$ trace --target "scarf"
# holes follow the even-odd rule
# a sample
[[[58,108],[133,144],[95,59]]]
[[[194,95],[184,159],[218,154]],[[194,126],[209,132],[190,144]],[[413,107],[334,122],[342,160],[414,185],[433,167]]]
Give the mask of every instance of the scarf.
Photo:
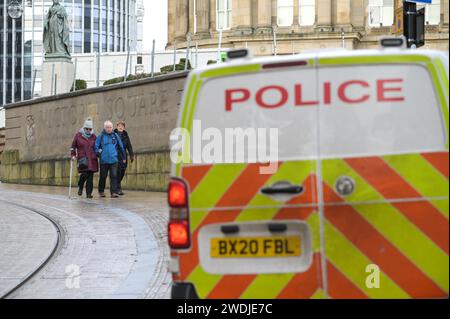
[[[93,129],[90,134],[87,134],[84,128],[83,127],[80,131],[80,132],[85,138],[89,140],[94,132],[93,133]]]

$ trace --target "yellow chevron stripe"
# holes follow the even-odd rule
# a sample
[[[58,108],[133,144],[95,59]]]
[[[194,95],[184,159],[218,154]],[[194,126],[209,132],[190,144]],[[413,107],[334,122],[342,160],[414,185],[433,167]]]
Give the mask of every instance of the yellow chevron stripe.
[[[319,288],[311,297],[311,299],[326,299],[325,293],[323,289]]]
[[[283,274],[276,278],[283,278],[283,280],[271,288],[269,294],[267,294],[268,289],[258,290],[260,285],[270,285],[270,281],[273,280],[272,275],[258,275],[255,279],[249,286],[244,294],[241,298],[259,298],[272,299],[279,295],[283,289],[287,286],[295,274]],[[212,275],[205,272],[199,264],[187,279],[187,281],[195,284],[196,288],[201,290],[201,292],[198,291],[200,298],[204,298],[210,294],[210,293],[220,281],[222,275]],[[314,252],[320,251],[319,219],[318,213],[314,212],[305,222],[310,226],[312,234],[312,247]],[[201,214],[205,218],[208,212],[196,212],[196,214]],[[264,214],[265,209],[260,209],[260,212]],[[256,283],[255,287],[252,286]],[[258,220],[264,220],[263,218]]]
[[[312,246],[313,252],[320,252],[321,247],[320,244],[320,232],[319,215],[317,211],[314,211],[311,215],[306,222],[307,222],[310,227],[310,228],[312,235]]]
[[[190,220],[190,225],[191,233],[195,233],[194,232],[199,226],[203,220],[208,214],[211,211],[207,210],[196,210],[191,212],[190,212],[189,216]]]
[[[414,188],[425,198],[436,197],[448,197],[449,187],[448,180],[441,174],[419,154],[412,154],[410,155],[403,155],[387,156],[383,158],[386,162],[389,165],[398,173]],[[350,203],[355,202],[361,202],[379,200],[386,200],[373,187],[359,187],[360,182],[365,183],[357,173],[349,166],[345,164],[342,166],[341,160],[327,160],[323,162],[324,174],[327,174],[327,182],[333,188],[339,177],[346,175],[355,179],[356,185],[356,192],[346,198],[346,201]]]
[[[430,164],[422,157],[418,158],[414,155],[396,155],[398,156],[387,157],[387,163],[409,183],[413,182],[412,186],[425,197],[439,196],[448,197],[448,188],[449,190],[448,180],[444,177]],[[364,180],[348,165],[344,161],[338,160],[327,160],[323,162],[324,178],[333,189],[338,178],[344,175],[351,177],[356,181],[356,192],[346,198],[346,202],[350,203],[357,202],[374,201],[378,200],[385,201],[385,198],[373,188]],[[432,200],[431,202],[436,208],[441,213],[448,218],[448,205],[438,200]],[[402,165],[409,166],[410,171],[402,173],[397,169],[408,170],[402,167]],[[445,191],[433,190],[436,188],[443,188]],[[367,185],[361,188],[360,185]],[[414,170],[414,165],[418,166]],[[412,176],[417,173],[417,177]],[[434,184],[435,179],[438,184]]]
[[[275,182],[288,181],[297,185],[302,184],[309,176],[315,172],[315,166],[313,161],[306,161],[304,162],[286,162],[281,165],[276,173],[266,182],[265,186],[273,185]],[[264,210],[264,216],[261,215],[261,209],[257,209],[257,207],[270,206],[274,206],[278,207],[283,206],[283,203],[277,202],[269,197],[258,193],[255,196],[241,213],[237,219],[239,222],[266,219],[273,219],[274,215],[277,213],[279,208],[274,208],[270,210]],[[303,185],[306,187],[311,187],[311,185]]]
[[[241,296],[242,299],[275,299],[279,294],[287,285],[294,276],[291,272],[290,274],[266,274],[257,276],[253,282],[249,286]]]
[[[280,165],[278,171],[267,181],[265,186],[269,186],[277,182],[283,181],[287,181],[297,185],[302,183],[307,177],[315,172],[315,161],[291,161],[289,162],[285,162]],[[247,207],[274,206],[272,205],[280,206],[280,203],[275,201],[270,198],[266,196],[261,194],[257,194],[252,200]],[[309,185],[303,185],[306,187],[312,187]]]
[[[419,154],[411,154],[409,155],[384,156],[383,160],[424,197],[430,198],[431,197],[449,197],[449,181],[424,158]]]
[[[437,170],[424,158],[419,154],[410,154],[412,155],[388,156],[383,157],[384,161],[394,170],[423,197],[427,198],[438,197],[449,197],[449,180]],[[445,215],[445,211],[441,211],[441,206],[435,206],[435,208]]]
[[[261,298],[268,299],[273,299],[277,297],[286,287],[296,274],[292,273],[290,274],[262,275],[257,276],[257,277],[248,287],[241,297],[247,299],[257,299]],[[312,244],[313,252],[316,252],[320,251],[319,215],[314,212],[306,221],[310,227],[313,236],[312,240]],[[276,281],[278,282],[271,282]]]
[[[236,219],[236,222],[240,222],[261,221],[265,221],[272,220],[273,218],[277,213],[280,209],[280,207],[275,207],[271,208],[245,208]]]
[[[436,207],[448,220],[449,218],[449,200],[431,200],[432,205]]]
[[[197,187],[191,195],[190,200],[190,229],[191,233],[194,233],[204,219],[209,213],[211,208],[214,207],[230,186],[234,180],[238,178],[245,168],[246,164],[229,164],[227,165],[214,165]]]
[[[190,197],[190,204],[191,210],[195,210],[199,209],[201,210],[213,208],[215,205],[221,198],[232,184],[235,179],[242,173],[246,166],[246,164],[221,164],[219,165],[214,165],[198,185]]]
[[[338,179],[343,176],[347,176],[352,178],[356,184],[355,192],[352,194],[346,197],[346,202],[350,203],[359,202],[363,202],[379,200],[385,200],[378,192],[367,184],[346,162],[340,159],[335,160],[325,160],[322,162],[323,170],[323,180],[333,189],[335,189],[335,185]]]
[[[376,289],[368,289],[365,283],[368,275],[365,271],[367,266],[374,263],[369,259],[358,249],[341,233],[330,223],[326,221],[325,226],[325,231],[327,240],[325,242],[325,248],[327,259],[331,263],[351,281],[362,290],[365,294],[371,298],[381,299],[388,298],[393,298],[397,299],[404,298],[409,298],[409,295],[404,291],[383,272],[380,269],[380,288]]]
[[[215,275],[206,273],[199,264],[192,272],[187,279],[187,281],[195,284],[196,291],[200,299],[205,299],[218,283],[223,276],[224,275]]]
[[[448,286],[449,278],[448,274],[449,264],[449,256],[443,251],[419,229],[394,207],[390,204],[370,204],[352,205],[352,207],[384,237],[398,249],[409,259],[423,272],[444,290],[448,292]],[[358,190],[364,190],[363,193],[378,194],[374,200],[383,200],[383,197],[374,190],[371,185],[362,178],[343,160],[333,160],[332,166],[334,169],[331,173],[326,169],[324,169],[324,181],[331,187],[336,175],[340,176],[343,174],[350,176],[355,179]],[[328,160],[324,167],[328,167]]]
[[[217,202],[222,198],[231,185],[232,181],[236,180],[248,164],[222,164],[220,165],[214,165],[197,187],[190,197],[191,214],[191,228],[193,232],[201,222],[208,212],[208,209],[214,208]],[[255,196],[246,207],[245,211],[249,214],[237,221],[243,221],[254,220],[256,215],[258,220],[271,220],[282,204],[260,194],[255,194]],[[310,172],[313,162],[309,162],[311,166],[302,164],[305,162],[291,162],[281,164],[277,173],[266,182],[265,186],[270,185],[277,181],[290,181],[295,184],[299,184],[306,179]],[[264,216],[260,216],[261,209],[251,208],[255,206],[277,206],[270,210],[264,210]]]
[[[353,206],[356,210],[390,242],[414,263],[423,272],[431,279],[442,289],[448,293],[449,289],[449,256],[437,246],[427,237],[402,215],[397,212],[391,205],[385,204],[378,205],[357,205]]]
[[[198,209],[200,207],[212,208],[225,193],[232,183],[242,172],[245,169],[246,165],[227,164],[229,165],[214,165],[196,188],[190,199],[193,207],[198,207],[190,213],[191,232],[194,232],[208,214],[210,210]],[[314,169],[313,162],[309,162],[309,165],[304,165],[304,161],[294,163],[283,163],[277,173],[269,179],[266,185],[270,185],[277,181],[284,180],[290,181],[296,183],[301,183],[312,173],[310,169]],[[255,298],[275,298],[286,286],[295,274],[276,275],[283,277],[285,281],[279,281],[272,290],[273,297],[268,295],[262,296],[261,293],[268,290],[259,291],[258,286],[262,284],[267,285],[272,279],[268,277],[272,275],[259,275],[244,294],[241,298],[249,298],[245,295]],[[194,283],[200,298],[205,298],[214,288],[220,280],[221,276],[213,276],[205,272],[199,264],[186,280]],[[281,207],[260,209],[253,208],[247,209],[251,216],[256,216],[250,220],[272,220]],[[320,249],[320,241],[318,229],[318,214],[313,212],[308,221],[312,230],[313,238],[313,247],[316,252]],[[217,180],[226,175],[229,181],[220,181],[220,191],[216,191]],[[223,172],[223,169],[239,166],[239,169],[234,169],[229,172]],[[262,205],[257,201],[251,201],[247,207],[254,205]],[[255,296],[252,289],[254,283],[258,292]],[[279,202],[269,201],[278,206],[282,206]],[[214,194],[204,193],[208,191],[214,191]],[[194,196],[202,196],[202,200]],[[206,196],[207,200],[203,199]]]

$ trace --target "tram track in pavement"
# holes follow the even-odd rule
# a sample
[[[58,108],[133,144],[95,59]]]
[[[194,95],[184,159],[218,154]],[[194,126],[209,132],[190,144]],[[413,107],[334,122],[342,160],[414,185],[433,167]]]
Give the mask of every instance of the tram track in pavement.
[[[28,208],[25,198],[31,197],[37,206],[33,205],[39,212],[45,212],[65,229],[64,236],[65,240],[62,251],[50,261],[46,265],[39,275],[34,274],[31,281],[16,293],[10,294],[11,298],[29,298],[34,296],[33,291],[40,288],[45,290],[40,298],[54,298],[54,292],[47,293],[45,289],[53,287],[52,291],[60,291],[61,298],[124,298],[128,299],[153,298],[170,298],[171,275],[167,271],[168,256],[165,246],[166,241],[165,216],[164,208],[157,203],[154,207],[154,213],[148,214],[149,207],[147,202],[138,204],[134,202],[119,205],[106,201],[92,201],[80,199],[68,201],[64,196],[56,195],[50,195],[46,193],[24,191],[20,197],[11,199],[16,206]],[[109,269],[104,274],[100,272],[93,272],[97,267],[98,260],[95,256],[94,250],[98,249],[98,236],[105,242],[103,230],[98,226],[105,216],[111,224],[116,222],[111,218],[117,218],[133,226],[134,236],[131,232],[127,238],[138,238],[134,245],[140,257],[136,260],[132,256],[133,262],[138,262],[137,267],[131,266],[127,273],[120,273],[123,269],[119,268]],[[64,265],[80,265],[82,273],[82,289],[68,289],[61,280],[68,273],[64,271]],[[134,282],[137,277],[132,274],[141,269],[143,264],[146,268],[145,281],[134,287],[130,295],[129,284]],[[108,280],[112,284],[102,287],[103,283],[99,281],[98,286],[104,295],[98,292],[93,280],[84,280],[98,274],[102,274],[102,280]],[[147,234],[153,233],[154,239],[150,237],[146,239],[142,237],[142,226],[147,222],[148,232],[144,229]],[[75,232],[73,226],[83,222],[83,227]],[[88,208],[89,214],[80,213],[80,209]],[[65,206],[76,205],[73,212]],[[61,202],[63,207],[55,206],[55,202]],[[4,201],[10,203],[9,199],[5,193]],[[148,286],[144,289],[143,283],[148,281]],[[150,259],[148,249],[152,250]],[[157,245],[149,244],[156,241]],[[124,284],[118,284],[120,279]],[[47,201],[54,201],[51,205]]]
[[[0,199],[0,203],[5,203],[12,206],[19,208],[24,209],[28,211],[39,215],[51,223],[55,229],[57,235],[56,240],[54,247],[48,257],[33,271],[25,277],[22,281],[7,292],[0,296],[0,299],[7,299],[24,286],[44,270],[47,265],[58,255],[64,245],[64,229],[56,220],[49,216],[45,213],[36,209],[20,204],[2,199]]]

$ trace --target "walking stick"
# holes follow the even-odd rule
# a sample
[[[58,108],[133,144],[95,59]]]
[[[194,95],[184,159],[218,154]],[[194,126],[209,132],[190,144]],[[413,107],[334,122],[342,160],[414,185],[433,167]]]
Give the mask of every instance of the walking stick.
[[[73,170],[73,160],[71,157],[70,162],[70,173],[69,190],[69,199],[71,199],[72,184]]]

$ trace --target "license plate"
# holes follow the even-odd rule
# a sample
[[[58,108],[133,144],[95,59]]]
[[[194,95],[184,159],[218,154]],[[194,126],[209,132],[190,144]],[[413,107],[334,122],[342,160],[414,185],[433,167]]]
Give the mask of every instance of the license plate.
[[[289,257],[296,257],[301,256],[301,238],[297,236],[285,237],[260,237],[238,238],[215,238],[211,239],[211,258],[266,258]]]

